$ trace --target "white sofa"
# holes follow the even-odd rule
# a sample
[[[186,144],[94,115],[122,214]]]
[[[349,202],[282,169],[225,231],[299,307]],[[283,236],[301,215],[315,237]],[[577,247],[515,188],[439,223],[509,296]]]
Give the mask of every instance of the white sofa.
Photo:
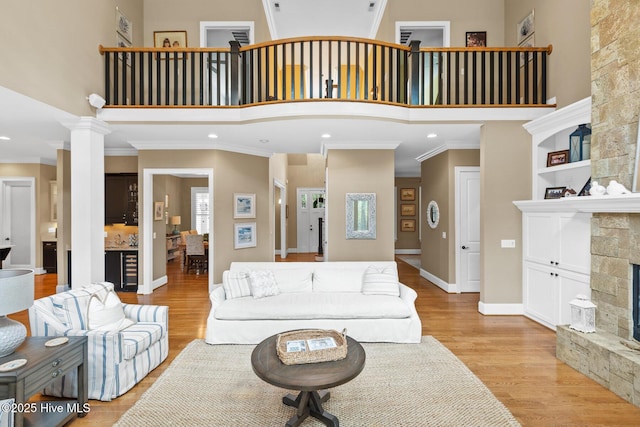
[[[421,323],[415,308],[416,292],[398,281],[397,266],[395,262],[304,262],[300,263],[272,262],[234,262],[223,275],[223,284],[216,285],[210,295],[212,306],[207,323],[206,342],[212,344],[256,344],[269,336],[289,330],[312,328],[342,330],[346,328],[348,335],[361,342],[419,343],[422,335]],[[255,298],[256,294],[251,277],[257,272],[273,272],[277,288],[277,295]],[[243,275],[249,275],[250,296]]]

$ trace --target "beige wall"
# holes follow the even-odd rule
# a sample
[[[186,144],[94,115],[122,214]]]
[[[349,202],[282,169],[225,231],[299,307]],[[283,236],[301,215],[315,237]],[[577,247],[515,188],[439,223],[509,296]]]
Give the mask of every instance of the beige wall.
[[[116,45],[115,12],[117,6],[133,23],[134,45],[141,46],[143,30],[142,0],[131,0],[124,2],[109,0],[90,2],[82,0],[69,0],[60,2],[41,0],[27,1],[2,1],[2,32],[4,41],[0,46],[0,85],[77,115],[94,115],[86,99],[90,93],[104,94],[104,72],[103,57],[98,54],[98,45],[111,46]]]
[[[397,21],[450,21],[451,29],[451,47],[461,47],[465,46],[466,31],[487,31],[487,42],[489,46],[503,46],[504,28],[504,14],[505,0],[484,0],[471,2],[467,0],[450,0],[445,2],[438,0],[388,0],[386,8],[376,38],[380,40],[395,43],[395,26]]]
[[[274,200],[274,209],[270,211],[270,229],[272,232],[274,243],[274,250],[281,250],[280,239],[281,226],[280,223],[280,216],[283,212],[286,216],[286,206],[287,200],[283,200],[280,188],[275,188],[274,180],[276,180],[281,184],[285,185],[287,191],[289,191],[288,182],[287,160],[288,154],[275,154],[271,156],[269,163],[270,176],[269,180],[270,184],[270,200]],[[280,198],[281,204],[276,203]],[[290,228],[286,227],[288,233]]]
[[[35,252],[36,256],[35,263],[36,268],[42,267],[42,241],[56,241],[55,233],[49,233],[48,229],[56,226],[56,222],[51,222],[50,191],[50,181],[56,181],[56,170],[55,166],[40,164],[4,164],[0,163],[0,177],[31,177],[35,178],[35,208],[36,214],[35,221],[36,225]]]
[[[419,251],[421,247],[419,232],[419,222],[420,218],[419,205],[419,200],[421,178],[396,178],[395,181],[397,201],[396,220],[395,225],[397,232],[397,238],[395,242],[395,249],[414,249]],[[416,198],[415,201],[401,201],[400,196],[400,191],[404,188],[411,188],[415,189]],[[411,232],[407,231],[401,231],[401,219],[416,219],[415,231]],[[402,216],[402,204],[411,204],[415,205],[415,215],[411,216]]]
[[[57,166],[56,171],[58,190],[58,206],[57,255],[57,285],[64,285],[69,283],[67,267],[67,251],[71,246],[71,169],[70,165],[71,159],[71,154],[69,150],[57,149]]]
[[[328,247],[327,256],[329,261],[386,260],[394,260],[394,238],[393,234],[394,220],[394,150],[329,150],[327,158],[328,173],[327,200]],[[346,193],[376,193],[377,222],[376,240],[346,240]]]
[[[138,173],[138,156],[105,156],[104,161],[104,173]]]
[[[299,188],[325,188],[325,159],[323,155],[319,154],[289,154],[288,157],[287,173],[288,177],[287,194],[287,201],[289,208],[289,216],[287,222],[287,226],[288,232],[287,236],[288,248],[297,248],[297,190]]]
[[[548,98],[555,97],[558,107],[563,107],[589,96],[591,92],[590,61],[590,2],[582,0],[521,0],[517,1],[504,1],[505,11],[505,46],[517,46],[516,31],[516,25],[533,10],[535,14],[535,45],[540,47],[553,45],[553,52],[548,58]]]
[[[519,122],[493,122],[483,125],[481,132],[481,149],[480,153],[481,179],[481,269],[481,302],[491,304],[522,304],[522,214],[512,202],[516,200],[527,200],[531,198],[531,146],[530,137]],[[501,239],[512,239],[516,241],[516,249],[505,249],[500,247]]]
[[[213,168],[214,182],[213,194],[214,200],[213,212],[214,222],[214,229],[209,241],[213,241],[214,259],[214,282],[220,283],[223,270],[228,269],[231,261],[274,261],[273,250],[274,246],[269,229],[269,213],[271,204],[269,200],[269,159],[250,155],[211,150],[160,151],[147,150],[139,152],[139,176],[143,176],[144,168]],[[233,193],[256,193],[257,219],[243,220],[233,220]],[[257,248],[234,249],[233,224],[237,222],[257,222]],[[164,238],[159,238],[154,241],[154,281],[163,275],[155,276],[158,262],[165,267],[161,260],[164,255],[159,254],[166,252],[166,243]],[[154,229],[160,237],[165,229],[164,221],[154,221]],[[165,193],[157,193],[154,187],[154,198],[159,202]],[[141,212],[148,208],[140,201]],[[139,191],[144,192],[144,181]],[[156,229],[156,222],[161,223],[160,228]],[[144,248],[141,248],[140,258],[142,259]],[[143,230],[141,221],[141,235]]]
[[[420,216],[422,231],[422,253],[421,268],[448,283],[456,283],[455,264],[455,191],[455,166],[480,166],[480,150],[449,150],[422,162],[421,166],[422,174],[422,209]],[[437,201],[440,215],[438,226],[433,230],[426,221],[426,210],[428,205],[431,200]],[[443,231],[448,237],[443,238]]]
[[[187,41],[189,47],[200,47],[200,21],[254,21],[255,29],[255,43],[271,40],[265,15],[262,0],[237,0],[230,2],[199,0],[183,0],[179,2],[167,0],[144,0],[144,46],[153,46],[153,31],[162,31],[183,30],[187,31]]]

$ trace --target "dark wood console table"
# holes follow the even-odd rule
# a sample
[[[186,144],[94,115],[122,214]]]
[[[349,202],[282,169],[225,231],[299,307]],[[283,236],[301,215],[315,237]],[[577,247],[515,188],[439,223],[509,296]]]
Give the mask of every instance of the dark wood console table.
[[[22,367],[6,372],[0,372],[0,399],[15,398],[15,405],[11,408],[14,416],[15,427],[21,427],[25,425],[44,426],[62,426],[77,416],[82,418],[88,411],[87,398],[88,394],[87,371],[88,360],[87,345],[87,337],[70,337],[67,343],[53,347],[46,347],[45,343],[54,337],[27,337],[25,341],[13,354],[0,358],[0,365],[16,359],[26,359],[27,363]],[[77,373],[78,396],[76,400],[47,400],[35,402],[28,402],[29,398],[56,380],[75,369]]]

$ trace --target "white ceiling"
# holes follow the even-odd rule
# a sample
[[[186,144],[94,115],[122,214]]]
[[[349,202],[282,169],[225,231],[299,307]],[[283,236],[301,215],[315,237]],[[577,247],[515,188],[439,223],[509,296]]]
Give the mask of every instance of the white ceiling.
[[[105,137],[105,153],[122,154],[134,151],[134,147],[162,146],[166,148],[198,148],[213,147],[263,155],[282,152],[297,153],[321,153],[323,144],[361,146],[388,146],[395,143],[396,176],[420,176],[420,163],[416,158],[441,147],[479,145],[479,124],[447,124],[432,122],[413,122],[402,120],[381,120],[376,118],[356,117],[347,114],[309,118],[276,117],[262,120],[247,120],[234,123],[214,120],[196,123],[168,124],[146,121],[130,124],[106,120],[111,126],[112,132]],[[0,162],[37,162],[56,164],[56,148],[69,141],[69,131],[63,124],[73,123],[77,117],[4,88],[0,87],[0,136],[9,136],[11,141],[0,140]],[[325,0],[321,2],[308,0],[264,0],[271,32],[278,38],[284,38],[308,35],[335,35],[374,38],[386,0]],[[218,135],[218,139],[212,140],[206,136],[212,132]],[[320,138],[323,133],[331,133],[331,140]],[[425,138],[428,133],[436,133],[438,137],[431,139]]]

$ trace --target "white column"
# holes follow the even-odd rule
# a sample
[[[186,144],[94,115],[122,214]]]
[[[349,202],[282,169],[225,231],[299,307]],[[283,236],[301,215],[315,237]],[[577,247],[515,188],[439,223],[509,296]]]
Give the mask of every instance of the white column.
[[[111,133],[107,124],[92,117],[81,117],[78,121],[68,126],[71,130],[70,143],[71,155],[71,289],[78,289],[98,281],[103,281],[105,276],[104,235],[104,135]]]

